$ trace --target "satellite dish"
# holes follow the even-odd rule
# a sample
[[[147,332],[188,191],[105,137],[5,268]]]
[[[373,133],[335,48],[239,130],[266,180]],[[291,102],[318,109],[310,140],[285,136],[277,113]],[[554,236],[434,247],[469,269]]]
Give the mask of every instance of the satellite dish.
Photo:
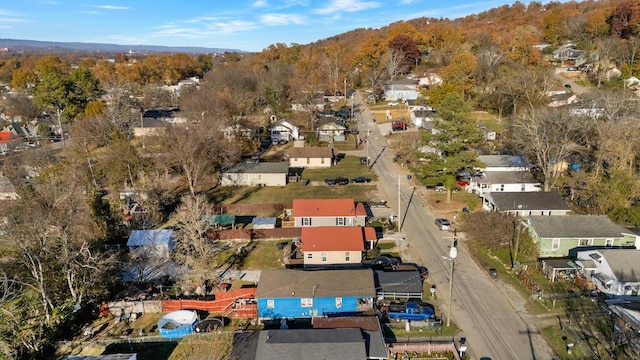
[[[270,118],[271,122],[275,123],[277,120],[277,119],[276,115],[271,115]]]
[[[285,211],[285,215],[288,216],[290,216],[292,214],[292,210],[290,209],[286,209]]]
[[[523,206],[520,204],[516,207],[518,207],[518,209],[522,209]]]

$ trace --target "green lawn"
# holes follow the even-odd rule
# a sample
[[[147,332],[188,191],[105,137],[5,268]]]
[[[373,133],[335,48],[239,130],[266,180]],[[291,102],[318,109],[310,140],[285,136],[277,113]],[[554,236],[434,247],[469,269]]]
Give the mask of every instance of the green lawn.
[[[255,243],[256,247],[246,256],[243,262],[243,269],[274,269],[283,268],[284,266],[282,259],[283,251],[278,249],[278,245],[283,241],[260,241]]]
[[[314,181],[323,181],[327,178],[334,178],[340,176],[350,178],[350,179],[359,176],[365,176],[375,180],[377,178],[374,172],[365,166],[360,164],[360,160],[358,156],[351,156],[347,155],[333,167],[325,169],[305,169],[302,173],[302,177]]]
[[[215,188],[208,193],[209,198],[212,203],[226,204],[247,203],[257,203],[261,204],[272,203],[290,203],[297,198],[352,198],[359,202],[366,201],[380,201],[377,197],[377,188],[373,183],[365,184],[356,184],[329,186],[324,184],[325,179],[341,176],[349,179],[360,176],[366,176],[376,182],[377,176],[365,166],[361,165],[358,156],[347,156],[333,167],[328,169],[307,169],[302,172],[302,178],[320,183],[316,185],[309,185],[305,186],[303,182],[291,183],[282,187],[235,187],[231,186]]]

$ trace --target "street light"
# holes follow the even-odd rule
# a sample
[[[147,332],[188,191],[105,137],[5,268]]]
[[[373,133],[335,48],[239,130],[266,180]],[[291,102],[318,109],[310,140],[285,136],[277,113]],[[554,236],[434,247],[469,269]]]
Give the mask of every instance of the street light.
[[[447,311],[447,322],[446,326],[448,327],[450,326],[451,314],[452,294],[453,288],[453,283],[454,265],[455,259],[457,256],[457,248],[455,245],[458,239],[454,238],[453,243],[450,249],[449,257],[450,263],[449,288],[448,308]]]
[[[402,176],[406,176],[407,180],[410,180],[412,176],[410,175],[398,175],[398,230],[400,231],[402,230],[402,226],[401,205],[401,180]]]

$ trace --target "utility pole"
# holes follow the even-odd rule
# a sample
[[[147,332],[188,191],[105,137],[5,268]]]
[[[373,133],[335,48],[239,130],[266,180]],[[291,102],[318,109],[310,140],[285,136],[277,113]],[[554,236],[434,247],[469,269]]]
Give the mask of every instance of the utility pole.
[[[515,220],[515,228],[516,232],[515,245],[513,260],[512,269],[517,265],[517,257],[519,244],[520,236],[521,229],[519,219],[517,214],[517,216]]]
[[[398,230],[401,231],[402,224],[401,207],[401,191],[400,186],[401,176],[403,175],[398,175]]]
[[[449,259],[450,263],[449,286],[449,293],[447,313],[447,321],[446,326],[450,328],[451,315],[452,297],[453,285],[454,265],[455,259],[457,256],[457,247],[453,246],[456,242],[456,239],[454,238],[452,245],[450,249]]]

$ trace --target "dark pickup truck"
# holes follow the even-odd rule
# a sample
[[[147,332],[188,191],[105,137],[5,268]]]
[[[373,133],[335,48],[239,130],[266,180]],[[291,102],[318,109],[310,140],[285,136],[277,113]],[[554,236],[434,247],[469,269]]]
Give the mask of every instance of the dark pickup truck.
[[[401,320],[422,321],[427,321],[435,317],[435,314],[433,309],[425,303],[420,303],[413,301],[397,304],[392,303],[387,306],[387,315],[390,320],[401,321]]]

